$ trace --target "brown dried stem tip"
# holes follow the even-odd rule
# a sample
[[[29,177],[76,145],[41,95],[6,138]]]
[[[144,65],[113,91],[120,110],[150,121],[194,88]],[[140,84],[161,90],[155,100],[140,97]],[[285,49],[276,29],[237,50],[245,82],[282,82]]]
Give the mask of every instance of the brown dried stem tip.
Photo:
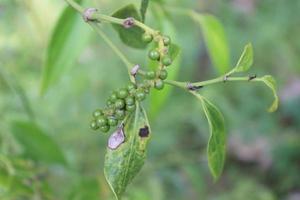
[[[187,83],[187,86],[186,86],[188,90],[193,91],[195,91],[200,89],[204,86],[195,86],[190,83]]]
[[[82,16],[85,22],[93,21],[95,20],[90,17],[92,17],[92,13],[93,14],[99,10],[95,8],[87,8],[83,13],[83,15]]]
[[[123,23],[124,28],[126,28],[127,29],[132,27],[132,25],[133,27],[135,23],[135,19],[133,17],[129,17],[125,19]]]

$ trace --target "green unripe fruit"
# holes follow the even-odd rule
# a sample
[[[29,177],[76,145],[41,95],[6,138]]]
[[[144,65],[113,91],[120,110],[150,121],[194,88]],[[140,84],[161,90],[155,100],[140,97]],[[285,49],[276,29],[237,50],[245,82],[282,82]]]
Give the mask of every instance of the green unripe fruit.
[[[135,103],[135,99],[134,98],[129,96],[129,98],[128,96],[125,100],[126,105],[134,105]]]
[[[165,70],[161,70],[159,73],[159,78],[163,80],[165,80],[168,76],[168,72]]]
[[[144,33],[142,37],[142,40],[147,43],[149,43],[153,40],[153,36],[151,34],[145,33]]]
[[[169,36],[164,36],[163,38],[163,42],[165,46],[167,46],[171,44],[171,40]]]
[[[114,104],[113,103],[111,100],[107,100],[106,105],[109,107]]]
[[[116,126],[118,124],[118,120],[114,118],[108,118],[108,124],[111,126]]]
[[[103,115],[103,111],[99,109],[95,110],[93,113],[93,117],[97,118],[98,117]]]
[[[148,55],[150,59],[154,60],[158,60],[160,57],[160,53],[156,50],[151,50]]]
[[[99,129],[99,127],[96,121],[97,120],[92,120],[90,124],[90,128],[93,130],[95,130]]]
[[[155,78],[155,72],[153,71],[149,71],[147,72],[146,73],[146,78],[150,80]]]
[[[128,96],[128,90],[125,88],[123,88],[119,90],[117,94],[118,98],[124,99],[125,98]]]
[[[142,91],[137,91],[135,96],[138,101],[141,101],[145,100],[146,96],[144,92]]]
[[[115,103],[117,99],[118,99],[116,91],[115,93],[114,91],[110,97],[110,101],[114,103],[114,101]]]
[[[124,119],[126,114],[124,110],[117,110],[115,114],[115,117],[119,120],[123,120]]]
[[[131,89],[130,91],[129,89],[129,94],[132,96],[134,96],[136,92],[136,89]]]
[[[106,117],[102,116],[101,116],[97,118],[97,123],[100,127],[103,126],[107,125],[108,121]]]
[[[132,83],[130,83],[127,87],[128,91],[133,90],[131,89],[136,89],[136,85]]]
[[[110,126],[108,125],[103,125],[105,126],[100,126],[100,130],[101,132],[106,133],[110,130]]]
[[[162,80],[158,79],[159,80],[156,80],[155,84],[155,88],[158,90],[162,90],[164,87],[164,82]]]
[[[127,104],[126,109],[128,112],[132,112],[135,111],[136,107],[136,105],[134,104],[132,105],[128,105]]]
[[[172,59],[168,56],[164,56],[162,60],[163,65],[168,66],[172,64]]]
[[[115,103],[115,107],[118,109],[120,109],[124,108],[125,104],[124,100],[120,99],[117,99]]]

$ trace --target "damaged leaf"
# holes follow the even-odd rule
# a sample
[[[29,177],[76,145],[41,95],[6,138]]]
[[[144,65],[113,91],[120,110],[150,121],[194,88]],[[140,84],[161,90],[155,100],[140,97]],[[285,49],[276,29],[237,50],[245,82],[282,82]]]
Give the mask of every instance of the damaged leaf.
[[[128,118],[123,127],[119,128],[110,138],[109,146],[106,153],[105,160],[104,168],[104,172],[106,179],[117,199],[120,199],[124,192],[127,186],[133,179],[137,174],[143,166],[146,155],[146,150],[147,144],[149,140],[151,132],[147,117],[145,112],[141,106],[137,105],[136,111]],[[123,137],[126,141],[122,142]]]

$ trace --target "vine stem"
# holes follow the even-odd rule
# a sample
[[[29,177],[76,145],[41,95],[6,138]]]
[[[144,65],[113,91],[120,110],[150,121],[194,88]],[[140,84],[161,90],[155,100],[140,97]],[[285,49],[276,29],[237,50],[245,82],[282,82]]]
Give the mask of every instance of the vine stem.
[[[191,87],[199,88],[205,86],[222,82],[239,81],[261,81],[261,79],[259,78],[255,78],[250,80],[249,77],[250,76],[242,77],[232,77],[222,76],[217,78],[205,81],[199,82],[189,83],[191,82],[182,82],[170,80],[165,80],[164,82],[167,84],[181,88],[185,90],[188,90],[190,86]]]

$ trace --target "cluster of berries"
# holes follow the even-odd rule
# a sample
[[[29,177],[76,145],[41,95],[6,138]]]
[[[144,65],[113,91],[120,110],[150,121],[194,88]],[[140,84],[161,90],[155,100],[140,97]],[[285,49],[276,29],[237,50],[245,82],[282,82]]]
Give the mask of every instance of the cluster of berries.
[[[108,132],[111,127],[115,127],[123,120],[124,120],[127,115],[135,111],[136,105],[136,101],[142,101],[146,98],[146,94],[149,93],[150,85],[148,84],[140,84],[137,88],[137,85],[133,84],[129,84],[126,88],[122,88],[115,91],[111,94],[106,104],[106,108],[102,109],[98,109],[93,112],[93,119],[90,124],[91,129],[96,130],[100,129],[101,132]]]

